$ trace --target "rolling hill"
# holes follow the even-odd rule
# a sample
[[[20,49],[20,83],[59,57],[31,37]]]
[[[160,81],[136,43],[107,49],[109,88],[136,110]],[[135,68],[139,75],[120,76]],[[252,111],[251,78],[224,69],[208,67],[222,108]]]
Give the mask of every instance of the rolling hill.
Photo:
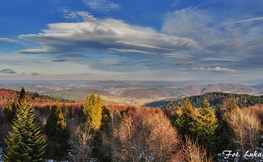
[[[39,95],[38,93],[27,92],[27,94],[30,104],[34,105],[49,104],[53,105],[52,104],[56,103],[56,101],[61,102],[71,103],[75,102],[73,101],[51,97],[43,95]],[[20,92],[18,91],[6,89],[0,88],[0,108],[4,108],[11,100],[11,102],[14,101],[16,102],[18,98]]]
[[[241,107],[245,107],[250,106],[257,104],[263,104],[263,95],[261,96],[256,96],[245,94],[235,94],[219,92],[209,92],[211,93],[207,93],[200,95],[186,97],[182,99],[175,99],[167,104],[168,103],[164,102],[169,100],[163,100],[158,102],[154,102],[146,104],[145,106],[151,107],[155,107],[159,106],[162,108],[168,108],[172,107],[174,108],[178,106],[178,107],[182,107],[185,102],[190,102],[194,108],[196,108],[203,107],[203,103],[206,98],[212,107],[216,107],[217,103],[221,108],[226,108],[229,102],[233,102],[237,104],[237,106]]]
[[[114,95],[106,91],[97,89],[83,88],[78,88],[76,89],[68,89],[64,90],[54,91],[41,92],[40,94],[44,95],[48,95],[48,96],[60,98],[65,99],[76,100],[80,100],[85,99],[87,95],[93,92],[96,94],[100,93],[98,94],[105,96],[112,96]]]
[[[161,91],[157,89],[151,88],[149,89],[137,89],[126,92],[121,95],[120,96],[120,97],[127,98],[134,98],[138,99],[143,98],[154,98],[165,97],[169,97],[170,95],[169,93],[165,91]]]

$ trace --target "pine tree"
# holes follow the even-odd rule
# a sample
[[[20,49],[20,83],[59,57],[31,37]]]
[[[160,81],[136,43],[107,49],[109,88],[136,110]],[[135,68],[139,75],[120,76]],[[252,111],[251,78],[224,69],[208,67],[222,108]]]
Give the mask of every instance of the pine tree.
[[[3,113],[4,111],[6,121],[11,123],[14,119],[16,112],[16,106],[14,102],[9,101],[9,102],[6,108],[4,108]]]
[[[69,116],[69,111],[67,106],[65,106],[62,111],[64,117],[66,120]]]
[[[91,94],[87,96],[85,103],[83,107],[83,114],[82,118],[83,122],[89,121],[91,125],[92,129],[97,130],[99,130],[101,128],[103,115],[102,109],[102,105],[99,93],[96,97],[93,91]]]
[[[221,140],[220,138],[222,145],[223,143],[223,148],[227,148],[229,146],[231,137],[230,133],[230,129],[228,120],[228,116],[226,112],[223,116],[222,121],[222,125],[220,129],[220,134],[221,132],[220,136]]]
[[[233,102],[229,102],[228,106],[227,107],[227,111],[230,112],[234,110],[234,111],[237,110],[237,105]]]
[[[63,146],[67,145],[67,141],[69,137],[66,125],[66,122],[63,114],[61,109],[58,104],[57,102],[53,107],[52,106],[51,112],[47,120],[47,122],[45,126],[45,132],[49,140],[55,141],[59,143]]]
[[[217,103],[216,110],[215,114],[218,120],[221,120],[221,113],[219,105]]]
[[[33,113],[33,110],[27,99],[26,94],[24,88],[22,88],[19,99],[19,102],[18,107],[16,111],[16,116],[13,122],[13,126],[12,127],[13,131],[9,132],[9,136],[5,141],[7,145],[6,153],[3,158],[4,162],[18,162],[16,161],[25,162],[38,162],[45,161],[42,157],[43,153],[44,155],[46,145],[39,128],[37,125],[35,117]]]
[[[218,138],[215,134],[215,129],[216,129],[218,125],[216,123],[217,120],[215,115],[211,107],[209,107],[209,104],[206,99],[204,102],[204,107],[199,109],[199,114],[195,119],[194,126],[191,130],[193,133],[198,139],[199,144],[206,148],[212,152],[214,153],[216,148],[215,147],[217,143],[218,139]]]
[[[175,124],[175,125],[181,134],[186,134],[190,135],[190,128],[192,128],[192,124],[193,124],[192,122],[194,121],[193,114],[193,110],[192,106],[190,102],[187,105],[186,101],[185,103],[181,110],[182,110],[182,115],[178,117],[177,118]]]

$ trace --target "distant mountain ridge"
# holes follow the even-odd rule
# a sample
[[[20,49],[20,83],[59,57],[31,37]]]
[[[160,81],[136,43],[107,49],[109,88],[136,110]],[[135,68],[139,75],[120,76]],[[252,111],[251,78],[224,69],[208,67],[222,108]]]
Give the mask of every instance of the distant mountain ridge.
[[[240,84],[226,83],[220,83],[218,84],[198,85],[192,85],[184,87],[180,89],[181,93],[185,95],[185,96],[190,95],[198,95],[210,92],[225,92],[230,93],[247,94],[260,94],[260,90],[244,85]]]

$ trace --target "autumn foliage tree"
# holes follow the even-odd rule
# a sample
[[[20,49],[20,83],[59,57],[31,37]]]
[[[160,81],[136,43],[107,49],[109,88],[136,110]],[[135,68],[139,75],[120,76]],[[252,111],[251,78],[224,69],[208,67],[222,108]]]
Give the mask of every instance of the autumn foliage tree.
[[[118,160],[123,161],[150,161],[154,160],[159,162],[164,161],[169,161],[173,156],[179,150],[179,146],[180,140],[178,139],[178,135],[176,129],[174,129],[170,123],[170,120],[166,117],[162,111],[152,112],[145,110],[140,110],[140,111],[132,113],[127,114],[125,118],[121,122],[120,126],[114,130],[115,134],[115,141],[116,145],[113,153],[114,158],[118,158]]]
[[[260,130],[261,122],[256,113],[248,109],[239,109],[228,114],[228,118],[229,126],[232,132],[231,137],[232,141],[235,145],[237,149],[239,149],[243,152],[248,149],[250,149],[255,150],[255,146],[256,146],[260,136]]]
[[[94,92],[91,93],[91,94],[86,97],[85,103],[83,107],[83,114],[82,118],[83,122],[89,121],[91,125],[91,128],[95,130],[99,130],[102,124],[102,120],[103,116],[102,112],[103,112],[101,99],[100,96],[100,95],[95,96]]]

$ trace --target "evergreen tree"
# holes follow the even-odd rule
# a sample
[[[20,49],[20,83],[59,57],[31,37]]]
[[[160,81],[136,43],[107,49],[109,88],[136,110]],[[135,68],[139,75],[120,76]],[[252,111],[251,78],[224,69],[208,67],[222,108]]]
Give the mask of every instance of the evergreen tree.
[[[69,137],[65,119],[61,109],[58,104],[57,102],[53,107],[52,106],[51,112],[47,120],[47,122],[45,126],[45,132],[49,140],[55,141],[59,143],[62,147],[66,145],[67,145],[67,141]]]
[[[227,113],[225,113],[222,119],[222,125],[220,131],[221,135],[220,133],[221,143],[223,144],[222,148],[223,146],[223,149],[228,147],[230,144],[231,135],[230,134],[230,129],[228,121],[228,117]]]
[[[16,106],[14,102],[9,101],[9,102],[6,108],[4,108],[3,112],[5,115],[5,117],[6,121],[11,123],[13,120],[16,114]]]
[[[69,116],[69,111],[67,106],[65,106],[62,111],[64,117],[66,120]]]
[[[187,105],[186,101],[185,103],[181,110],[182,110],[182,112],[181,116],[177,117],[175,124],[175,125],[181,134],[186,134],[190,135],[190,128],[192,128],[193,124],[192,122],[194,121],[193,114],[193,110],[192,106],[190,102]]]
[[[4,162],[38,162],[45,161],[42,157],[43,153],[44,155],[46,145],[39,128],[37,125],[35,117],[33,113],[33,110],[27,99],[26,94],[24,88],[22,88],[19,99],[19,102],[18,107],[16,111],[16,116],[14,119],[12,129],[14,130],[11,132],[9,132],[9,136],[5,141],[7,145],[6,154],[4,154],[3,158]]]
[[[96,97],[93,91],[91,94],[87,96],[85,103],[83,107],[83,114],[82,118],[83,122],[89,121],[91,125],[92,129],[97,130],[99,130],[101,128],[103,115],[102,109],[102,105],[99,93]]]
[[[216,113],[215,114],[218,120],[221,120],[221,113],[219,105],[217,103],[216,109]]]
[[[194,126],[194,128],[190,130],[193,132],[193,133],[198,139],[199,144],[211,151],[213,153],[215,153],[216,146],[218,139],[218,138],[215,134],[215,129],[216,129],[218,125],[216,123],[217,120],[211,107],[209,107],[209,104],[206,99],[204,102],[204,107],[199,109],[199,113],[195,119]]]
[[[229,102],[228,106],[227,107],[227,111],[230,112],[234,110],[237,110],[237,105],[233,102]]]

